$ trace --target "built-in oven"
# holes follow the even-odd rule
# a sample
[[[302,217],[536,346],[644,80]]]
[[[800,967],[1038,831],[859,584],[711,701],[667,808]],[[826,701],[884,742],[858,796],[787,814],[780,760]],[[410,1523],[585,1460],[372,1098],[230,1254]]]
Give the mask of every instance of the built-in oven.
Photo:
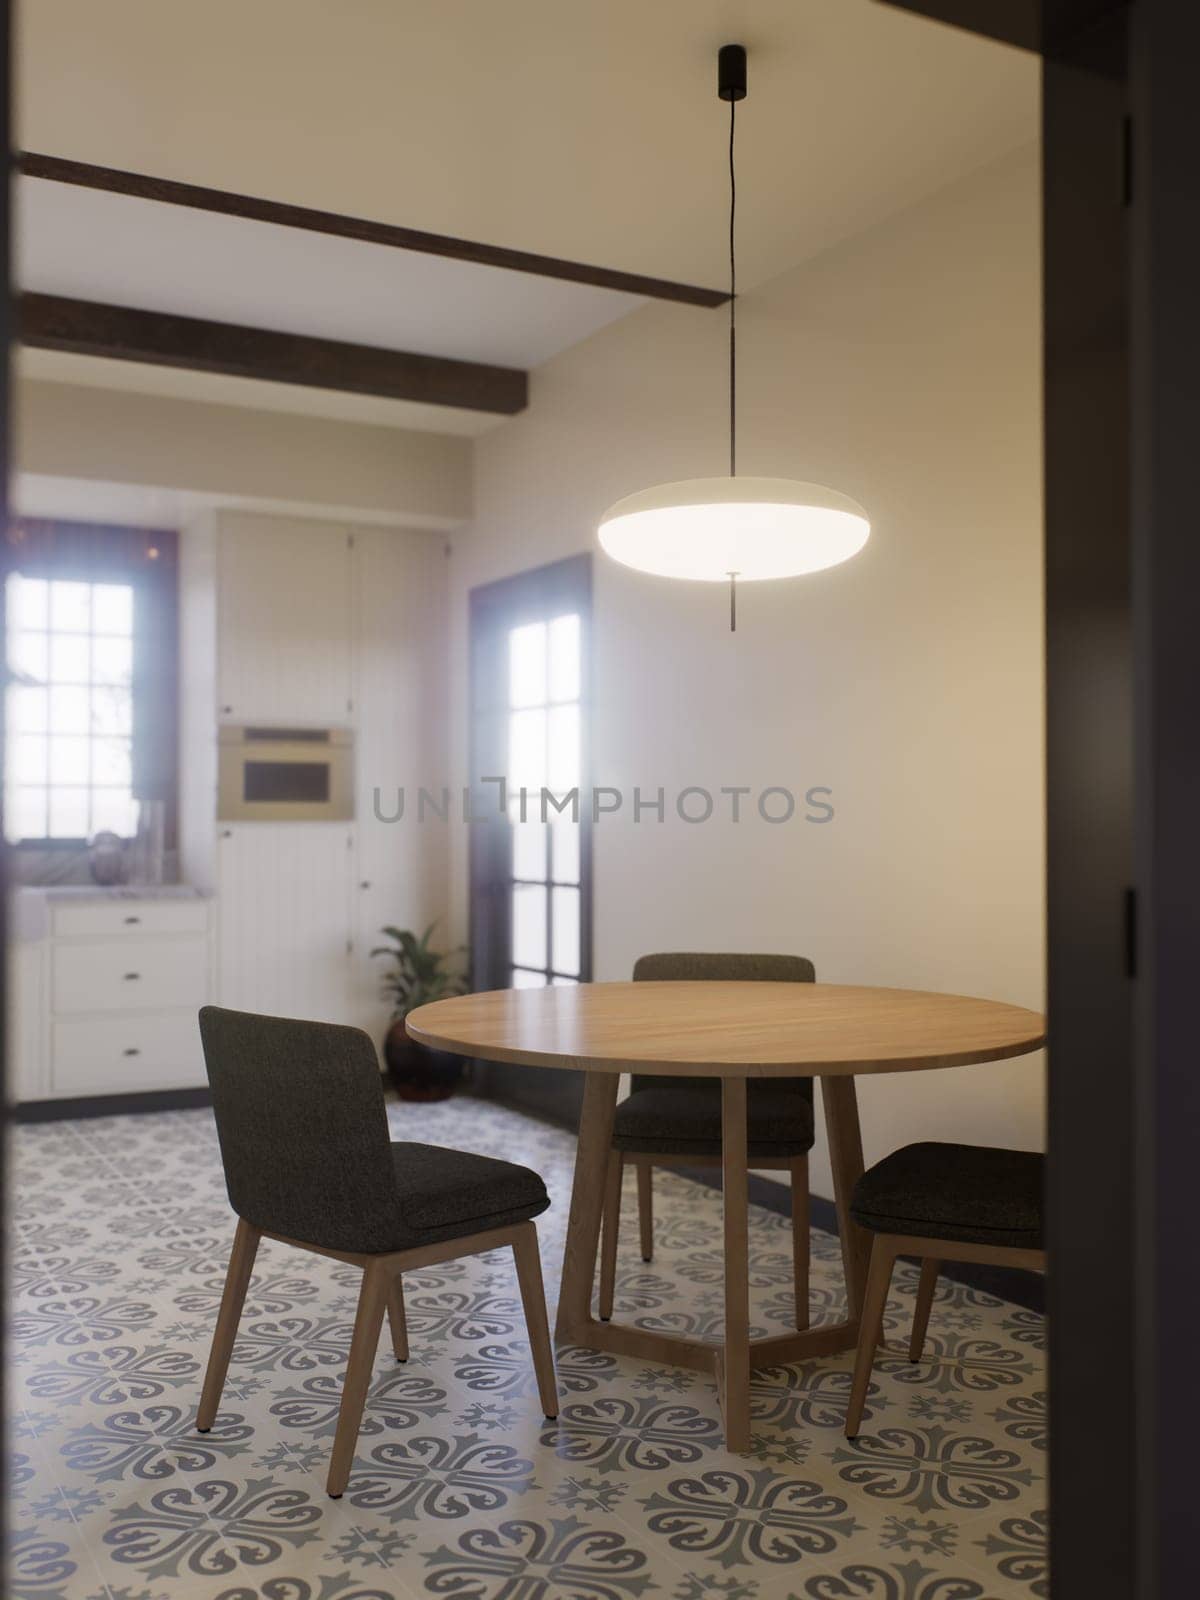
[[[347,729],[221,725],[219,732],[218,819],[230,821],[314,821],[351,819],[354,815],[353,734]]]

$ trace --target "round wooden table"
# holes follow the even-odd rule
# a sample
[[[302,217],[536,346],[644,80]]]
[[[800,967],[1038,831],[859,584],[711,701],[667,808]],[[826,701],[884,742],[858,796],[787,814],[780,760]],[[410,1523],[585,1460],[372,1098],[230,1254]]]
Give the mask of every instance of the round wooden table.
[[[870,1240],[849,1218],[850,1195],[864,1168],[854,1075],[948,1067],[1003,1059],[1034,1051],[1044,1043],[1044,1019],[1035,1012],[1004,1003],[932,992],[807,983],[685,981],[594,984],[487,992],[436,1002],[409,1013],[406,1030],[418,1042],[453,1053],[500,1062],[576,1069],[586,1074],[556,1329],[559,1341],[711,1372],[718,1383],[728,1449],[749,1448],[749,1381],[752,1368],[792,1363],[851,1347],[856,1342]],[[723,1345],[675,1337],[594,1319],[591,1306],[619,1075],[624,1072],[713,1077],[722,1081],[725,1320]],[[746,1079],[776,1076],[820,1077],[850,1312],[845,1321],[757,1340],[749,1339]]]

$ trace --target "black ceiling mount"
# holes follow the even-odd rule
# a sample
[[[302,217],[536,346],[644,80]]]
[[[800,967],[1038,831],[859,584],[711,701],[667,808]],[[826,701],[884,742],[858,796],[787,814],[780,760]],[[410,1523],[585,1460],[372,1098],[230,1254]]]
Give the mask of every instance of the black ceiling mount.
[[[745,98],[747,93],[747,56],[745,47],[739,44],[728,44],[720,47],[718,57],[718,94],[720,99],[726,101],[739,101]]]

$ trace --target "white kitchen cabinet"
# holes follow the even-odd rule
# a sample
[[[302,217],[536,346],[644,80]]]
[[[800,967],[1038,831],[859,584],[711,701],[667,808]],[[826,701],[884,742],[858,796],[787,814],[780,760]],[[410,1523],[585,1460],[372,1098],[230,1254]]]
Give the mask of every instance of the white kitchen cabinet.
[[[107,939],[111,937],[146,939],[178,935],[206,936],[209,928],[209,906],[205,899],[198,897],[136,899],[123,896],[69,899],[54,907],[53,930],[58,939]]]
[[[52,962],[52,1007],[56,1016],[84,1013],[123,1012],[150,1010],[183,1010],[193,1014],[206,1001],[207,975],[194,939],[111,937],[76,940],[55,937]]]
[[[199,1087],[206,1082],[196,1011],[212,997],[210,901],[185,891],[110,894],[81,890],[22,891],[26,911],[36,905],[38,917],[23,916],[28,930],[36,919],[37,931],[17,942],[9,975],[14,986],[10,1037],[17,1098],[22,1102]]]
[[[302,519],[225,512],[219,517],[217,661],[218,713],[221,720],[240,724],[346,726],[352,718],[352,535],[344,526]]]
[[[10,940],[8,958],[7,1036],[10,1092],[18,1102],[38,1101],[50,1097],[50,1086],[47,1038],[48,1009],[46,991],[47,942],[44,938],[22,941]]]
[[[369,956],[385,923],[420,931],[442,911],[449,829],[462,825],[453,806],[448,820],[417,819],[416,789],[422,784],[438,790],[446,778],[444,592],[446,561],[443,541],[429,537],[413,539],[387,529],[358,530],[355,545],[355,667],[357,824],[355,829],[354,916],[350,1003],[353,1020],[381,1038],[391,1011],[379,990],[384,963]],[[406,790],[404,818],[392,822],[398,794]]]
[[[247,822],[220,827],[218,842],[218,989],[221,1005],[266,1014],[345,1022],[349,1011],[353,829],[345,823],[295,823]]]
[[[206,1076],[195,1008],[170,1012],[131,1012],[100,1017],[68,1017],[54,1020],[52,1036],[55,1093],[59,1096],[86,1096],[204,1085]]]
[[[182,628],[196,661],[184,665],[182,824],[188,874],[215,894],[217,933],[216,995],[219,1003],[239,1009],[352,1023],[380,1038],[389,1013],[379,994],[381,963],[368,957],[384,922],[420,929],[443,913],[449,830],[461,822],[415,821],[416,788],[446,783],[445,537],[431,532],[222,511],[184,536],[185,606],[212,623]],[[355,817],[346,823],[222,822],[216,818],[215,751],[219,723],[348,728],[354,741]],[[409,802],[403,823],[382,823],[374,818],[376,788],[386,816],[402,786]]]

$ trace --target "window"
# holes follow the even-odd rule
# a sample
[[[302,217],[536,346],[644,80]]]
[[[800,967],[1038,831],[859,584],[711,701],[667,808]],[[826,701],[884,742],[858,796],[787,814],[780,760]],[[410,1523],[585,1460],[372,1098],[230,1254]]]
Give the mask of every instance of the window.
[[[9,663],[16,680],[9,690],[7,764],[6,826],[10,839],[82,839],[106,829],[128,838],[136,831],[137,806],[132,787],[133,586],[128,583],[92,583],[31,578],[15,572],[6,582]]]
[[[581,616],[569,611],[545,621],[524,623],[508,630],[508,797],[511,832],[511,874],[508,894],[511,920],[509,985],[517,988],[579,982],[581,967],[581,824],[567,799],[581,784]],[[543,821],[542,788],[552,796]]]
[[[4,592],[9,670],[3,831],[11,842],[79,846],[103,830],[128,839],[137,833],[141,804],[162,801],[165,843],[173,843],[176,766],[175,535],[98,525],[34,521],[15,524],[8,534],[9,571]]]

